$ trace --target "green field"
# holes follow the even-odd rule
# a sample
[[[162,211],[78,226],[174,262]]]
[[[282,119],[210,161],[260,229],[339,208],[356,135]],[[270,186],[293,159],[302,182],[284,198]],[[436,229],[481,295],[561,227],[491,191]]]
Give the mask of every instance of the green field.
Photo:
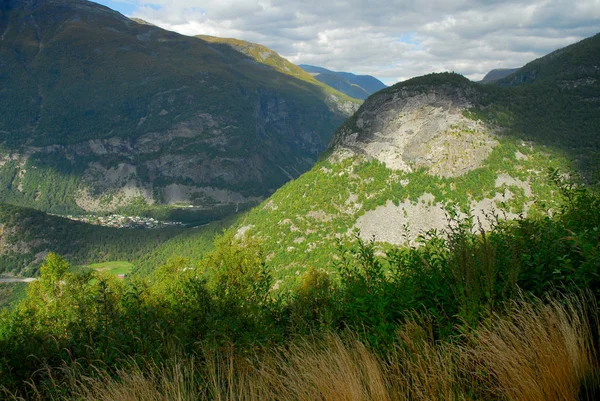
[[[90,264],[84,267],[95,270],[109,273],[117,275],[120,274],[130,274],[134,267],[134,265],[126,261],[114,261],[110,262],[106,262]]]

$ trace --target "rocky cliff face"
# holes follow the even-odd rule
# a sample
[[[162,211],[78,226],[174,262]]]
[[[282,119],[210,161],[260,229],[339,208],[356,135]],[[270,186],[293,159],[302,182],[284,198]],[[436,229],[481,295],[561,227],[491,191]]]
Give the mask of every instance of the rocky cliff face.
[[[393,88],[374,95],[361,107],[352,120],[338,131],[332,141],[334,159],[359,155],[382,162],[390,169],[411,172],[425,167],[429,174],[446,177],[456,177],[481,166],[498,142],[494,139],[493,130],[485,124],[465,116],[465,112],[477,102],[480,93],[465,82],[461,85],[450,83],[429,87],[425,85],[398,85]]]

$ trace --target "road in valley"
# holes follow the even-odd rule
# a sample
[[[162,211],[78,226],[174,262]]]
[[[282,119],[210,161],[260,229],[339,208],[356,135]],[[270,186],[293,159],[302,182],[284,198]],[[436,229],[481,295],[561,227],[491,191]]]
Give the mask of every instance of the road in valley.
[[[28,283],[36,280],[36,278],[27,278],[9,277],[0,277],[0,283],[10,283],[23,282]]]

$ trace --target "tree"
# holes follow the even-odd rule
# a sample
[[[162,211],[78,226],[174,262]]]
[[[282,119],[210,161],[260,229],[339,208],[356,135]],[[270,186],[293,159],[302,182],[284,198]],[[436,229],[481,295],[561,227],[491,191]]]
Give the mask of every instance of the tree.
[[[62,292],[62,288],[69,273],[70,264],[62,257],[56,254],[51,252],[46,258],[40,269],[41,275],[39,281],[41,289],[39,288],[45,295],[54,298],[56,298],[60,296]]]

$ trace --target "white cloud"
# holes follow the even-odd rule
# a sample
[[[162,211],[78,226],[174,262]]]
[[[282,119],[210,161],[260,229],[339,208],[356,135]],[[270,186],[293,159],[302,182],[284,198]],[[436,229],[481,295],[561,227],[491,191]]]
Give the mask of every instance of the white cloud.
[[[473,79],[479,79],[491,69],[502,67],[518,67],[557,48],[568,45],[598,32],[600,25],[600,0],[542,0],[538,1],[512,0],[423,0],[419,2],[404,0],[333,0],[112,0],[135,4],[137,8],[131,14],[161,26],[187,35],[204,34],[243,39],[268,46],[293,62],[317,65],[332,69],[374,75],[388,84],[430,72],[453,70]]]

